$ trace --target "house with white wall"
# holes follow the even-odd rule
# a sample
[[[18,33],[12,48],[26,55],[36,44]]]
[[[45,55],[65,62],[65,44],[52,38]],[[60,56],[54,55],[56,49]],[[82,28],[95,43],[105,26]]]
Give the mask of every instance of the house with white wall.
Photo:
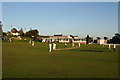
[[[86,44],[86,40],[85,39],[81,39],[77,36],[67,36],[59,35],[56,35],[52,36],[41,36],[42,42],[53,42],[66,43],[73,43],[71,42],[76,43]]]
[[[16,33],[12,33],[13,36],[19,36],[21,34],[17,32]]]
[[[107,44],[107,40],[103,39],[98,39],[97,42],[97,44]]]

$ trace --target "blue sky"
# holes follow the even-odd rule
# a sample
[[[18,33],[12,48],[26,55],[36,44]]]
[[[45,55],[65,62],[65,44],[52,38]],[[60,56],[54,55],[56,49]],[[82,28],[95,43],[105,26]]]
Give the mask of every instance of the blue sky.
[[[97,36],[102,37],[106,36],[110,38],[117,32],[118,32],[118,3],[116,2],[3,2],[2,5],[2,18],[4,26],[3,29],[5,31],[10,31],[11,27],[9,26],[11,25],[19,30],[21,26],[25,31],[28,31],[30,28],[39,30],[41,35],[52,35],[62,33],[60,34],[69,35],[77,35],[80,37],[86,37],[86,35],[89,35],[94,37],[95,39]]]
[[[0,22],[2,19],[2,2],[0,0]]]

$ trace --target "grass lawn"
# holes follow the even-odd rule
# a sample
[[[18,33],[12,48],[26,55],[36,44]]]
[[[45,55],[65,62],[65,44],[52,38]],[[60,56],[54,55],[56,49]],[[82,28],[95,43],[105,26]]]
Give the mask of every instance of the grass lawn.
[[[62,50],[57,50],[50,53],[48,51],[48,43],[42,43],[36,42],[34,47],[26,41],[14,41],[12,42],[3,42],[2,45],[2,54],[3,70],[2,75],[3,73],[3,78],[117,78],[118,76],[118,52],[117,54],[118,49],[118,45],[117,47],[117,51],[115,52],[111,49],[109,51],[108,46],[94,45],[81,45],[81,48],[70,49]],[[64,48],[64,44],[62,43],[57,43],[57,48]],[[71,44],[68,44],[67,47],[71,47]]]

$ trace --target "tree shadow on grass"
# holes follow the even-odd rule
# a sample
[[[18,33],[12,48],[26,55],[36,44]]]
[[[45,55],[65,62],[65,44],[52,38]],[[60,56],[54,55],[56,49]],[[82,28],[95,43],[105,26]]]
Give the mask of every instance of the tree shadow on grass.
[[[76,49],[72,50],[72,49],[69,51],[78,51],[89,52],[108,52],[108,51],[96,50],[74,50]]]

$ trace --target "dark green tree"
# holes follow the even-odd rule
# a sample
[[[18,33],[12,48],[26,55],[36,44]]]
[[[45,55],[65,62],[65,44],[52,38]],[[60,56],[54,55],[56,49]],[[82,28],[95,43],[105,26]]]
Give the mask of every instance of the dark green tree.
[[[20,36],[24,36],[24,33],[22,28],[19,30]]]
[[[14,33],[18,32],[16,28],[12,28],[11,31],[13,33]]]
[[[120,34],[118,33],[116,33],[115,36],[112,37],[112,43],[119,44],[120,44]]]
[[[26,36],[32,37],[31,36],[37,37],[39,32],[36,28],[35,30],[31,30],[27,32],[26,31]]]
[[[102,38],[98,37],[97,36],[97,40],[100,40]]]
[[[92,42],[92,40],[93,38],[88,35],[87,34],[86,40],[86,44],[90,44],[88,43]]]
[[[104,37],[104,40],[107,40],[108,38],[109,37]]]
[[[7,35],[4,31],[2,34],[3,36],[7,36]]]
[[[2,27],[3,26],[1,20],[0,23],[0,37],[1,37],[3,32]]]

